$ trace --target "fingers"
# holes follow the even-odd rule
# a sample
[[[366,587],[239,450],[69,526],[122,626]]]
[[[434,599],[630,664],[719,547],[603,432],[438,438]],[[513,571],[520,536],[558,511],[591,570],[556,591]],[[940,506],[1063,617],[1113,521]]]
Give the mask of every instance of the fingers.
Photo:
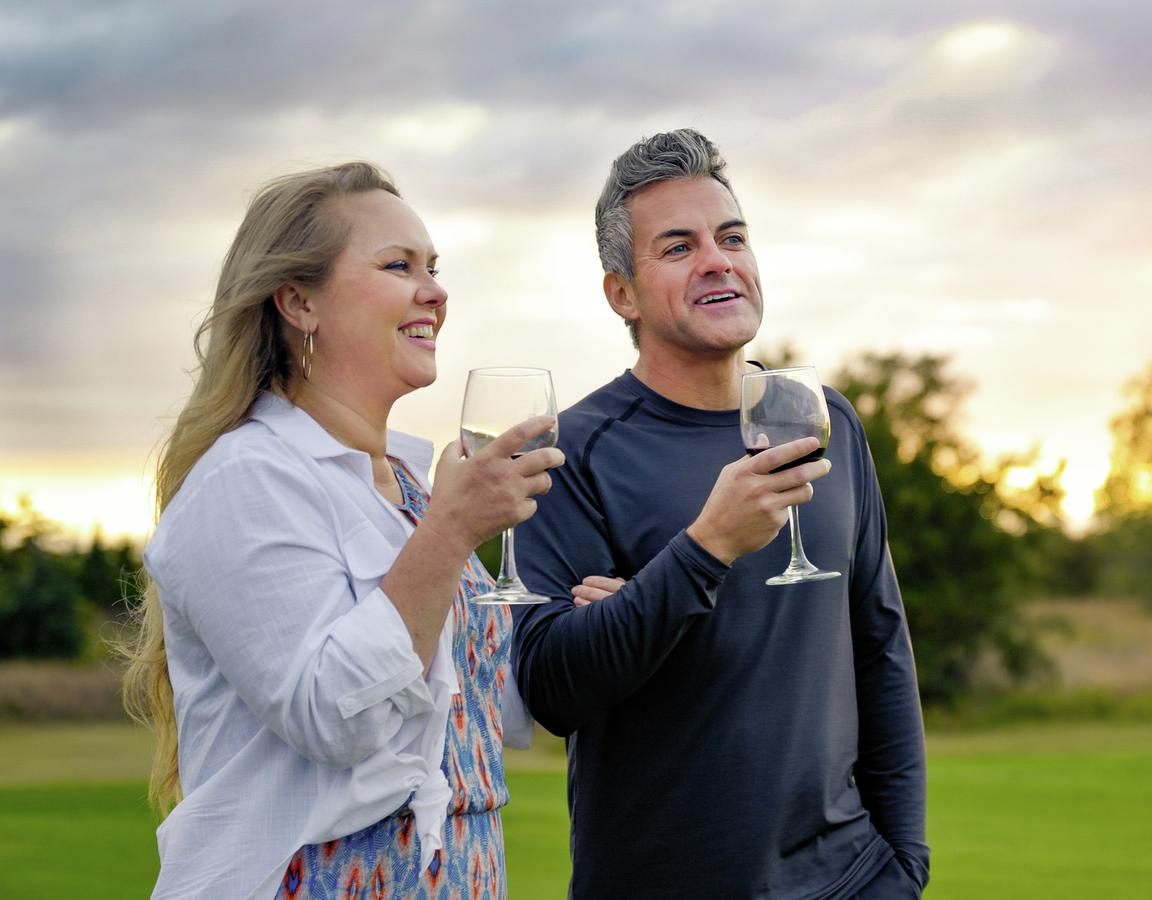
[[[595,575],[586,577],[582,581],[582,585],[588,587],[607,593],[613,593],[621,588],[626,582],[623,578]]]
[[[537,416],[526,420],[510,428],[496,437],[483,451],[495,455],[509,457],[520,452],[523,447],[539,437],[556,428],[556,418],[552,416]],[[554,443],[554,439],[546,443]]]
[[[778,492],[784,492],[809,483],[823,477],[831,471],[831,462],[827,460],[818,460],[771,474],[773,489]]]
[[[529,497],[546,494],[551,489],[552,483],[551,478],[546,472],[542,472],[525,479],[525,496]]]
[[[514,462],[518,473],[524,476],[531,476],[563,465],[566,458],[564,453],[556,448],[541,448],[524,454]]]
[[[820,446],[819,440],[814,437],[807,437],[766,449],[762,452],[752,457],[748,464],[753,471],[762,474],[767,474],[780,467],[793,462],[817,450]]]
[[[575,606],[584,606],[610,596],[617,591],[626,583],[624,579],[604,576],[589,576],[584,578],[581,584],[572,588],[573,601]]]

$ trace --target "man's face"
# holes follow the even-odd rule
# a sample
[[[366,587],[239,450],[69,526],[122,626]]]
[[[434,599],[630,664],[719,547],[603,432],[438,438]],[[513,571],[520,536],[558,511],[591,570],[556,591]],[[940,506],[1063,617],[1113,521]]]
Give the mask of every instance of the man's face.
[[[762,319],[762,297],[756,260],[749,243],[746,224],[730,191],[712,177],[670,180],[642,189],[629,199],[628,206],[633,228],[634,279],[622,286],[628,304],[616,310],[639,323],[641,356],[667,349],[711,354],[736,351],[754,338]]]

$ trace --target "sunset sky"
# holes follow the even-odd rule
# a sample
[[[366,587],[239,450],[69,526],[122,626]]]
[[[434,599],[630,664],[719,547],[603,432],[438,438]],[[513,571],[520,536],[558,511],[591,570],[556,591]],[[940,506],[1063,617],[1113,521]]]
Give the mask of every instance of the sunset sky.
[[[76,534],[144,535],[152,523],[149,482],[159,443],[189,390],[193,329],[210,302],[220,261],[255,187],[282,172],[359,157],[384,165],[425,220],[440,254],[451,314],[439,344],[440,380],[397,407],[394,424],[446,444],[455,434],[466,371],[481,364],[551,367],[561,404],[566,406],[632,364],[631,344],[603,299],[592,231],[592,208],[612,159],[642,135],[695,126],[719,144],[751,229],[767,296],[761,346],[789,343],[828,376],[856,351],[947,352],[953,373],[973,382],[962,430],[990,455],[1040,447],[1043,468],[1067,458],[1068,513],[1082,524],[1108,467],[1108,420],[1122,407],[1121,386],[1152,359],[1152,53],[1152,6],[1140,0],[878,2],[510,2],[117,2],[8,0],[0,21],[0,510],[13,510],[20,496]]]

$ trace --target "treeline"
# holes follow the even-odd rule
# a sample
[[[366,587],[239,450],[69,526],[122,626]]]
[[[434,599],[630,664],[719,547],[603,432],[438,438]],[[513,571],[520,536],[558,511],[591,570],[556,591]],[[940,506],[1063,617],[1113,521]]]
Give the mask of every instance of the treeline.
[[[1061,510],[1061,470],[1037,476],[1026,488],[1012,487],[1008,473],[1036,462],[1032,453],[987,460],[959,434],[956,424],[969,386],[949,372],[946,357],[866,354],[853,359],[828,379],[853,402],[866,428],[888,512],[890,549],[898,572],[914,642],[923,697],[927,703],[950,704],[969,693],[978,662],[994,661],[1008,678],[1022,679],[1044,667],[1046,661],[1022,615],[1022,602],[1034,596],[1140,596],[1152,600],[1152,367],[1126,387],[1127,404],[1113,422],[1114,449],[1110,475],[1097,494],[1097,529],[1079,540],[1067,534]],[[88,551],[56,548],[52,532],[28,506],[18,517],[0,520],[0,657],[74,657],[84,652],[90,624],[116,614],[121,599],[134,594],[140,561],[133,546],[105,547],[98,539]],[[760,360],[774,367],[795,363],[792,351],[758,353]],[[494,570],[499,561],[498,542],[481,549],[484,562]]]
[[[132,595],[141,563],[137,549],[127,542],[110,548],[97,536],[87,551],[63,544],[54,527],[40,518],[26,501],[17,516],[0,516],[0,658],[70,659],[101,651],[92,638],[100,623],[124,611],[123,600]]]
[[[953,703],[969,692],[978,661],[993,659],[1010,679],[1022,680],[1048,663],[1021,614],[1022,602],[1034,596],[1129,595],[1152,599],[1152,423],[1152,366],[1126,388],[1132,402],[1113,422],[1114,447],[1111,474],[1097,496],[1097,531],[1079,540],[1068,535],[1062,513],[1061,469],[1037,476],[1027,488],[1012,488],[1008,473],[1035,463],[1035,451],[988,461],[958,434],[955,423],[968,386],[948,372],[945,357],[866,354],[848,363],[831,381],[853,402],[866,428],[888,513],[890,548],[900,581],[914,643],[922,694],[927,703]]]

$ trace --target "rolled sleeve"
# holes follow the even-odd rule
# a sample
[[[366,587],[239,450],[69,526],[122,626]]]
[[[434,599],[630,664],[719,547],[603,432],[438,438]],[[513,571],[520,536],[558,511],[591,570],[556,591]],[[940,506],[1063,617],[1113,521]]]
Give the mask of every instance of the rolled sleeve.
[[[347,537],[329,499],[303,466],[291,460],[246,456],[226,459],[206,476],[149,548],[149,569],[158,577],[165,606],[187,621],[228,684],[262,722],[302,755],[327,766],[349,767],[379,749],[399,733],[405,721],[432,713],[433,699],[403,620],[378,585],[403,543],[362,527]]]
[[[423,667],[409,644],[407,648],[387,648],[372,640],[372,635],[396,633],[404,628],[403,620],[378,589],[379,598],[372,595],[337,623],[332,635],[332,654],[348,672],[346,681],[354,683],[376,680],[365,687],[350,691],[337,699],[337,706],[343,718],[347,719],[387,701],[393,702],[404,716],[432,709],[432,695],[424,679]],[[371,659],[378,655],[377,666],[358,664],[360,658]]]

